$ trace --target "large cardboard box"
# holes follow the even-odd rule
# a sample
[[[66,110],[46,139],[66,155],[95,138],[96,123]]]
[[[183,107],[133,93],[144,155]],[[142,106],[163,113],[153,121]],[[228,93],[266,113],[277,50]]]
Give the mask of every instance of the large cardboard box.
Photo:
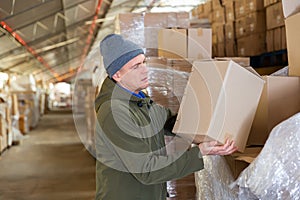
[[[299,38],[300,32],[300,13],[294,15],[289,17],[285,20],[286,30],[287,47],[288,53],[289,73],[290,76],[300,76],[300,59],[299,55],[300,49],[300,36]]]
[[[251,129],[251,131],[247,143],[249,145],[263,145],[266,141],[271,131],[276,125],[295,114],[300,112],[300,77],[271,76],[263,76],[263,79],[266,81],[257,109]]]
[[[247,14],[248,13],[259,11],[264,9],[264,2],[261,0],[247,0],[245,1],[246,5],[245,3],[246,9],[245,8]]]
[[[161,29],[158,34],[158,55],[162,57],[169,58],[186,58],[187,56],[187,30],[185,29]]]
[[[282,3],[280,2],[277,3],[272,5],[266,8],[266,21],[267,21],[266,25],[268,30],[283,26],[284,24],[284,18],[283,14]]]
[[[185,94],[182,100],[173,132],[196,142],[210,141],[215,140],[223,144],[227,138],[233,139],[238,147],[238,151],[243,151],[246,145],[251,126],[258,103],[263,88],[264,82],[260,77],[243,67],[232,61],[205,61],[207,62],[194,61],[193,68],[187,86],[185,90]]]
[[[188,45],[188,58],[195,59],[210,59],[212,56],[212,31],[211,29],[193,28],[189,28],[188,31],[188,39],[187,43],[188,41],[187,47]]]

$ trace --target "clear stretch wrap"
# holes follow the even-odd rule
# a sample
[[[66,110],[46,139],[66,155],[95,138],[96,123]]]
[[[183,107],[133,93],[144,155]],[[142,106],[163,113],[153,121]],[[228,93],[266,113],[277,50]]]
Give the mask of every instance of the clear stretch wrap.
[[[197,200],[233,200],[237,199],[237,195],[236,191],[232,190],[230,186],[234,181],[232,174],[223,156],[204,156],[203,159],[205,168],[200,171],[195,173],[195,181],[197,190],[196,197]]]
[[[239,178],[235,181],[234,186],[239,189],[239,199],[254,199],[269,200],[273,199],[292,200],[300,200],[300,113],[298,113],[277,125],[272,131],[263,149],[256,159],[240,174]]]

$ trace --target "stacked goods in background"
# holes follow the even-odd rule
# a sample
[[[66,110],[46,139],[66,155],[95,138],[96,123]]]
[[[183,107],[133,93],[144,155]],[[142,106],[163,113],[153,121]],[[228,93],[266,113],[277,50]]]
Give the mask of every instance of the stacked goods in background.
[[[212,0],[211,5],[212,3],[212,34],[213,56],[225,57],[225,34],[224,30],[225,18],[225,10],[223,6],[221,5],[219,0]]]
[[[0,87],[0,153],[6,149],[14,144],[19,144],[23,138],[25,134],[29,133],[30,129],[34,128],[36,127],[41,115],[44,114],[46,97],[45,99],[45,84],[41,85],[41,82],[37,86],[35,79],[31,76],[20,76],[16,77],[7,75],[7,80],[1,80]]]
[[[266,23],[265,10],[263,5],[263,1],[259,0],[240,0],[235,2],[235,32],[237,40],[237,56],[254,56],[262,54],[266,51],[265,41],[266,29]]]
[[[228,57],[232,57],[237,56],[237,44],[235,32],[235,1],[233,0],[226,0],[223,2],[225,9],[225,22],[226,20],[225,27],[225,55]]]
[[[275,0],[271,1],[264,0],[264,4],[266,11],[266,38],[267,52],[271,52],[286,49],[286,39],[284,19],[283,12],[282,3],[280,0],[274,1]]]
[[[16,79],[12,81],[10,81],[10,89],[11,93],[16,95],[19,115],[19,127],[20,131],[24,134],[27,134],[30,130],[31,129],[36,127],[39,121],[40,117],[40,91],[37,87],[36,81],[32,75],[28,75],[30,76],[22,76],[16,77]]]
[[[93,86],[92,79],[78,79],[76,82],[73,97],[73,115],[76,128],[78,134],[85,147],[95,156],[95,139],[94,139],[96,123],[95,108],[94,104],[96,92],[96,88]]]

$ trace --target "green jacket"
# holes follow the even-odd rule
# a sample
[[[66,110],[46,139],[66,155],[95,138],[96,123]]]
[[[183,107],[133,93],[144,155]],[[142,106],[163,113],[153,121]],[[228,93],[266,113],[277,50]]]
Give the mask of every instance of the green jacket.
[[[203,160],[198,147],[193,147],[187,151],[175,153],[167,156],[164,138],[165,131],[164,126],[166,121],[170,115],[170,111],[155,103],[147,96],[142,99],[133,95],[121,88],[110,79],[106,78],[102,86],[100,93],[95,102],[95,107],[97,115],[96,132],[96,153],[97,157],[96,170],[96,200],[166,200],[166,181],[180,178],[199,170],[203,169]]]

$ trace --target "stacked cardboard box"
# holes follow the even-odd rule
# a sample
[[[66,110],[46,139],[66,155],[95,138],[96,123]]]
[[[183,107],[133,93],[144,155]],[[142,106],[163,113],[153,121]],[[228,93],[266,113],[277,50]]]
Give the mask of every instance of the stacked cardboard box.
[[[226,0],[225,2],[224,0],[225,14],[226,19],[225,30],[225,52],[226,56],[232,57],[237,55],[237,48],[235,30],[235,1],[233,0]]]
[[[283,2],[279,1],[274,4],[270,4],[268,1],[269,4],[265,5],[266,7],[266,27],[267,29],[266,36],[267,52],[277,51],[279,50],[286,49],[286,38],[284,20],[283,12],[282,3]]]
[[[255,113],[263,87],[264,82],[259,75],[254,73],[232,61],[195,61],[193,64],[193,70],[190,76],[180,108],[176,122],[173,131],[190,140],[190,141],[199,142],[215,140],[224,143],[226,139],[230,138],[234,140],[240,151],[244,151]],[[190,121],[192,115],[194,120]]]
[[[211,59],[211,29],[193,28],[189,28],[187,29],[160,29],[158,35],[158,56],[167,58],[182,59],[186,58],[193,59]]]
[[[265,11],[263,5],[263,1],[259,0],[242,0],[240,1],[235,1],[235,13],[236,21],[235,26],[236,24],[235,31],[237,40],[238,56],[253,56],[258,55],[265,52],[265,30],[266,26],[265,21]]]
[[[219,0],[212,0],[212,24],[213,44],[213,55],[214,57],[218,56],[221,57],[225,56],[225,24],[225,10],[223,6],[221,5]]]

